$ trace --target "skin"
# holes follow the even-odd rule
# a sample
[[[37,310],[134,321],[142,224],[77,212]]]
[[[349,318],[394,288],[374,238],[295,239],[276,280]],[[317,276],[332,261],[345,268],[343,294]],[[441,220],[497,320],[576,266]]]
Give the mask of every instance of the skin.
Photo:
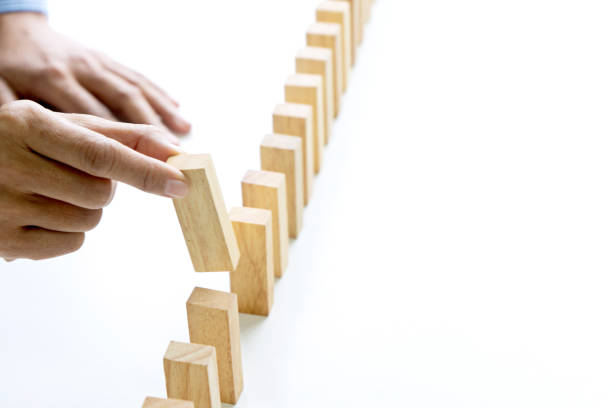
[[[167,131],[154,126],[122,123],[87,115],[56,113],[30,101],[9,102],[0,108],[0,256],[8,260],[19,258],[44,259],[76,251],[83,244],[85,233],[97,225],[102,215],[102,209],[112,201],[116,181],[124,182],[147,192],[174,198],[184,197],[188,191],[188,185],[182,173],[164,162],[171,156],[180,152],[169,142]]]

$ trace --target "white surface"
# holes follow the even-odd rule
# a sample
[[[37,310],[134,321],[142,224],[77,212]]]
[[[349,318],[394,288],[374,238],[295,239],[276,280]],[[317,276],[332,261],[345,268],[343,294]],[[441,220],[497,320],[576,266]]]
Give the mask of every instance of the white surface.
[[[301,236],[291,247],[289,271],[276,286],[275,310],[268,319],[242,317],[241,324],[246,387],[238,407],[608,407],[612,405],[611,257],[612,233],[611,147],[612,77],[610,6],[608,1],[426,1],[378,0],[325,160]],[[227,275],[193,273],[171,202],[122,187],[98,229],[88,235],[84,248],[76,254],[45,262],[0,264],[0,406],[4,408],[45,407],[139,407],[145,395],[165,396],[161,357],[169,340],[188,340],[184,302],[194,285],[227,289]],[[315,1],[296,0],[213,2],[61,1],[52,3],[53,25],[151,76],[177,96],[196,127],[185,145],[189,150],[212,152],[229,207],[240,204],[240,178],[247,169],[258,167],[258,143],[271,126],[271,109],[282,100],[282,80],[293,71],[293,55],[304,42],[304,30],[312,20]]]

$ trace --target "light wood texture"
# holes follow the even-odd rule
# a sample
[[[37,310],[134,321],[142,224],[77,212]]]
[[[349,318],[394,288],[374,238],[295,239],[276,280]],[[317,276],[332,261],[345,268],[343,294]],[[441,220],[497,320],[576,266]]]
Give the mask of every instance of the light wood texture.
[[[215,348],[208,345],[182,343],[172,341],[168,347],[164,357],[164,366],[167,394],[169,398],[188,400],[194,403],[195,408],[221,408],[216,353]]]
[[[189,193],[185,198],[173,200],[175,208],[190,255],[194,268],[197,272],[222,271],[232,270],[236,267],[239,257],[239,249],[228,216],[221,190],[210,154],[181,154],[169,158],[168,163],[182,171],[190,185]]]
[[[151,397],[147,397],[143,403],[142,408],[194,408],[193,402],[189,401],[174,399],[163,399]]]
[[[274,292],[274,261],[272,223],[272,215],[270,210],[240,207],[230,210],[230,217],[241,252],[241,257],[236,269],[230,273],[230,281],[231,291],[237,295],[239,312],[244,313],[266,316],[271,312]]]
[[[303,184],[302,143],[302,139],[296,136],[283,135],[277,134],[271,134],[265,136],[260,146],[261,169],[285,174],[287,200],[289,235],[292,238],[297,238],[302,227],[304,202],[303,196],[304,192]]]
[[[272,212],[272,223],[274,247],[274,269],[276,277],[282,277],[288,263],[288,248],[289,240],[287,214],[286,183],[284,174],[275,172],[248,170],[242,180],[242,189],[243,207],[249,207],[267,209]]]
[[[341,25],[333,23],[315,23],[310,25],[307,31],[307,44],[308,46],[329,48],[332,52],[332,69],[334,73],[334,86],[333,90],[335,103],[337,108],[338,113],[340,110],[344,80],[343,76],[344,66],[342,53],[341,34]]]
[[[332,50],[321,47],[306,47],[297,52],[296,58],[296,72],[299,73],[313,74],[322,76],[323,99],[323,109],[325,113],[325,126],[329,131],[324,143],[328,143],[331,133],[331,124],[332,118],[336,117],[338,108],[335,103],[333,87],[335,78],[333,74],[332,65]]]
[[[190,339],[192,343],[210,345],[215,347],[217,356],[219,383],[221,402],[235,404],[238,400],[243,389],[243,376],[237,298],[237,294],[195,287],[187,303],[187,310]]]
[[[324,144],[329,131],[326,127],[325,112],[323,109],[323,99],[322,78],[320,75],[304,74],[294,74],[287,78],[285,85],[285,101],[292,103],[307,104],[312,107],[313,114],[314,168],[315,173],[319,172],[321,168],[323,159]]]
[[[316,12],[316,18],[318,22],[340,24],[341,28],[341,34],[340,39],[342,52],[343,66],[343,91],[347,91],[352,62],[352,38],[350,19],[351,21],[350,6],[347,2],[330,1],[326,1],[318,5]]]
[[[304,192],[303,197],[304,201],[304,205],[307,205],[313,191],[314,173],[314,150],[313,131],[312,108],[310,105],[286,103],[282,104],[276,106],[273,115],[273,129],[274,133],[296,136],[302,138],[302,147],[304,170],[304,177],[303,184]]]
[[[352,46],[354,59],[356,59],[357,47],[362,42],[363,30],[362,19],[361,15],[363,6],[362,4],[362,0],[332,0],[335,1],[342,1],[350,3],[351,9],[351,13],[353,41]]]

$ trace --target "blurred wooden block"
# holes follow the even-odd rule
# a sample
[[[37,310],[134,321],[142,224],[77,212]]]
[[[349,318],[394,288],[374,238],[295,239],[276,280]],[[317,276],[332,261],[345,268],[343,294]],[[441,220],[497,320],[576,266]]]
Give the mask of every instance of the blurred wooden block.
[[[174,399],[163,399],[151,397],[147,397],[143,403],[142,408],[194,408],[193,402],[189,401]]]
[[[273,129],[274,133],[296,136],[302,138],[302,148],[304,172],[304,178],[303,182],[304,194],[303,192],[304,205],[307,205],[313,191],[314,171],[314,150],[313,131],[312,108],[310,105],[286,103],[282,104],[276,106],[273,115]]]
[[[336,117],[338,112],[338,108],[335,103],[333,90],[334,84],[334,77],[332,67],[332,50],[320,47],[305,47],[299,51],[296,57],[296,72],[299,73],[322,75],[323,101],[323,109],[325,113],[326,127],[329,131],[324,143],[328,143],[331,133],[331,124],[332,118]]]
[[[289,239],[287,215],[286,183],[284,174],[275,172],[248,170],[242,180],[242,190],[243,206],[255,208],[267,209],[272,212],[272,224],[274,247],[274,269],[276,277],[282,277],[288,263],[288,247]]]
[[[181,154],[169,158],[168,163],[182,171],[190,185],[189,193],[185,198],[173,200],[174,205],[191,258],[195,270],[201,272],[233,270],[236,266],[239,258],[238,246],[228,216],[221,190],[210,154]]]
[[[195,287],[187,303],[187,310],[190,339],[192,343],[211,345],[216,349],[218,366],[218,372],[221,401],[225,403],[236,404],[243,390],[243,376],[240,339],[240,330],[238,316],[237,294]]]
[[[260,146],[261,168],[263,170],[281,173],[285,174],[287,198],[289,236],[296,239],[302,227],[304,200],[303,196],[304,192],[303,184],[304,178],[303,174],[302,153],[302,139],[296,136],[283,135],[277,134],[271,134],[265,136]]]
[[[306,104],[312,106],[313,127],[314,155],[314,170],[317,174],[321,169],[323,157],[324,143],[327,137],[328,131],[326,127],[325,112],[323,109],[323,100],[322,77],[319,75],[305,74],[294,74],[287,78],[285,85],[285,101],[291,103]]]
[[[352,53],[351,16],[350,5],[346,2],[330,1],[326,1],[318,5],[316,12],[316,18],[318,22],[327,23],[333,23],[340,24],[341,28],[341,32],[340,39],[342,52],[343,66],[343,91],[347,91],[350,72],[353,58]]]
[[[310,25],[307,31],[307,46],[329,48],[332,52],[332,68],[334,75],[334,100],[338,110],[341,105],[341,100],[343,92],[344,79],[343,77],[344,65],[342,52],[341,35],[341,25],[332,23],[315,23]]]
[[[363,5],[362,4],[362,0],[332,0],[335,1],[342,1],[350,3],[351,10],[352,32],[352,46],[353,56],[355,60],[356,58],[357,46],[362,43],[363,28],[362,23],[362,19],[361,14]]]
[[[241,252],[241,257],[236,269],[230,273],[230,279],[231,291],[237,295],[239,312],[265,316],[269,315],[273,304],[274,284],[274,256],[273,249],[272,216],[271,211],[263,209],[237,207],[230,210],[230,217]]]
[[[195,408],[221,408],[219,389],[217,362],[215,348],[208,345],[173,342],[169,345],[164,357],[164,368],[168,398],[187,400],[194,403]],[[167,405],[172,408],[177,405]]]

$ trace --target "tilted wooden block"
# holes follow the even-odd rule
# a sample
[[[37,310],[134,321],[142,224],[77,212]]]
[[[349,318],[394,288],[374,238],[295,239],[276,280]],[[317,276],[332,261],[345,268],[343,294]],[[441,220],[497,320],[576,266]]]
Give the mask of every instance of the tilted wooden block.
[[[323,100],[322,77],[319,75],[305,74],[294,74],[287,78],[285,85],[285,101],[292,103],[307,104],[312,107],[314,128],[313,132],[314,148],[314,167],[315,173],[319,172],[322,166],[324,143],[327,137],[328,130],[325,126],[325,116],[326,112],[323,109]]]
[[[352,32],[352,44],[353,56],[355,60],[356,58],[357,46],[362,43],[363,28],[362,23],[362,19],[361,14],[363,5],[362,4],[362,0],[332,0],[335,1],[342,1],[350,3],[351,10]]]
[[[305,47],[299,51],[296,57],[296,72],[301,73],[322,75],[323,101],[323,109],[325,113],[325,127],[329,130],[325,142],[326,144],[331,136],[331,119],[337,116],[337,108],[335,104],[333,89],[334,85],[334,77],[332,67],[332,50],[321,47]]]
[[[143,403],[142,408],[194,408],[193,402],[189,401],[174,399],[163,399],[151,397],[147,397]]]
[[[307,29],[307,44],[308,46],[329,48],[332,52],[332,69],[334,73],[334,87],[333,91],[335,104],[338,111],[341,105],[341,101],[342,97],[344,80],[343,75],[344,67],[341,42],[341,25],[332,23],[314,23]]]
[[[274,266],[275,276],[282,277],[288,263],[288,246],[289,240],[287,214],[286,183],[284,174],[275,172],[248,170],[242,180],[242,190],[243,206],[247,207],[267,209],[272,212],[272,223],[274,247]]]
[[[167,163],[181,170],[186,177],[190,185],[189,193],[185,198],[173,200],[174,205],[191,258],[195,270],[201,272],[234,270],[239,258],[239,250],[227,212],[221,190],[210,154],[181,154],[169,158]]]
[[[351,17],[350,12],[350,6],[347,2],[330,1],[326,1],[318,5],[316,12],[316,17],[317,21],[325,23],[333,23],[340,24],[341,28],[341,34],[340,39],[343,58],[343,91],[347,91],[350,72],[352,64],[351,26],[350,21]]]
[[[274,134],[265,136],[260,146],[261,168],[263,170],[281,173],[285,174],[286,187],[289,231],[289,236],[296,239],[302,227],[304,201],[303,197],[304,191],[303,184],[302,141],[299,137],[286,135]]]
[[[172,341],[169,346],[164,356],[164,368],[168,398],[187,400],[194,403],[195,408],[221,408],[216,354],[214,346],[184,343]]]
[[[266,316],[271,312],[274,290],[274,261],[272,223],[272,215],[270,210],[244,207],[237,207],[230,210],[230,217],[241,251],[241,258],[236,269],[230,273],[230,280],[231,292],[237,294],[239,313],[245,313]]]
[[[238,400],[243,389],[243,376],[240,340],[240,330],[238,316],[237,294],[195,287],[187,303],[187,310],[190,339],[192,343],[211,345],[215,347],[217,356],[221,402],[235,404]]]
[[[304,179],[303,183],[304,191],[304,205],[307,205],[313,190],[314,172],[314,149],[313,134],[312,107],[309,105],[286,103],[277,105],[273,114],[273,129],[274,133],[296,136],[302,138],[302,147],[304,171]]]

